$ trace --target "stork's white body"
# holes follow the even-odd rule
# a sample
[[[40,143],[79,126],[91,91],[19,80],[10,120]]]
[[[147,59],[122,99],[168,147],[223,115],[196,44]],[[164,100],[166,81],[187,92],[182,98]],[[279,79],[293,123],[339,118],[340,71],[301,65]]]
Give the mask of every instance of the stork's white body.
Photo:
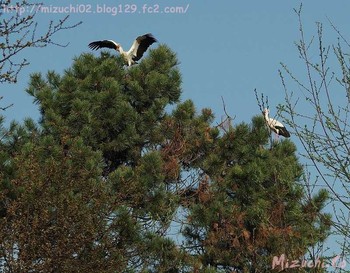
[[[264,118],[267,125],[270,129],[278,135],[281,135],[287,138],[290,137],[290,134],[284,125],[280,122],[276,120],[271,118],[268,116],[269,112],[269,111],[266,107],[263,112]]]
[[[124,51],[121,45],[114,42],[115,41],[109,40],[114,43],[115,43],[118,49],[117,49],[128,65],[129,67],[137,62],[133,60],[137,57],[137,52],[139,45],[139,44],[136,39],[133,43],[131,47],[128,51]]]
[[[124,51],[122,47],[119,44],[119,48],[118,50],[121,55],[124,59],[128,65],[129,66],[133,65],[136,62],[132,58],[136,56],[136,54],[132,52],[135,51],[131,48],[133,48],[133,46],[128,50],[130,51]],[[111,42],[113,42],[112,40]]]

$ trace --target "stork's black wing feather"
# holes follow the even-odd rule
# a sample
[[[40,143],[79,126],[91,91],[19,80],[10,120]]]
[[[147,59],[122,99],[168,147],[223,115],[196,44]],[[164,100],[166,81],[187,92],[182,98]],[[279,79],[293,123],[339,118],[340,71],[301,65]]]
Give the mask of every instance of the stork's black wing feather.
[[[92,42],[88,45],[92,50],[96,50],[102,48],[107,48],[116,49],[117,47],[116,43],[114,41],[108,40],[103,40],[101,41],[96,41]]]
[[[278,129],[278,134],[283,136],[287,138],[291,137],[290,136],[290,133],[288,131],[285,127],[276,126],[276,129]]]
[[[144,53],[148,48],[151,45],[157,41],[153,36],[151,33],[150,33],[137,37],[136,41],[139,43],[139,47],[138,45],[136,56],[134,57],[133,58],[134,61],[138,61],[143,55]]]

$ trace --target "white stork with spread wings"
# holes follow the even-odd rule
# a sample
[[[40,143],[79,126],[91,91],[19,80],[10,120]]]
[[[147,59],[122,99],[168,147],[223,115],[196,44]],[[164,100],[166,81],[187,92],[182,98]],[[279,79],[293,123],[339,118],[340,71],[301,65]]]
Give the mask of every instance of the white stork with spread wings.
[[[268,114],[269,114],[269,110],[266,108],[265,108],[262,113],[264,116],[264,118],[268,127],[274,132],[278,135],[281,135],[287,138],[291,137],[290,136],[290,134],[288,131],[282,123],[276,120],[269,117]]]
[[[108,40],[96,41],[92,42],[88,45],[92,50],[96,50],[102,48],[109,48],[114,49],[120,53],[123,57],[129,66],[133,65],[134,64],[142,57],[144,53],[148,48],[151,45],[157,41],[150,32],[147,34],[143,35],[136,38],[131,47],[128,51],[124,51],[120,44],[112,40]]]

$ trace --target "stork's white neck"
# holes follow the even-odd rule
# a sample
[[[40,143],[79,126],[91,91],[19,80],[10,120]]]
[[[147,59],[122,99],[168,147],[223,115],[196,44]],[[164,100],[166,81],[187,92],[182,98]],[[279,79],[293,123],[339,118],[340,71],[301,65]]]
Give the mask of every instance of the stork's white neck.
[[[266,109],[264,112],[264,116],[267,121],[269,119],[268,112]]]

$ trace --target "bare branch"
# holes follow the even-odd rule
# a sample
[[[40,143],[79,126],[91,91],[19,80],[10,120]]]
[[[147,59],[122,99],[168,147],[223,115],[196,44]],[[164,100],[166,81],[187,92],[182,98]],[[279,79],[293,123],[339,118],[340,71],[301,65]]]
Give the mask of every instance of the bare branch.
[[[333,23],[330,18],[326,16],[326,17],[328,21],[332,27],[342,39],[345,44],[346,42],[347,46],[349,46],[350,48],[350,44],[347,40],[342,34],[339,30]]]
[[[261,112],[265,109],[263,108],[269,108],[269,104],[267,95],[266,98],[262,92],[261,95],[261,99],[259,99],[258,94],[256,89],[255,87],[254,91],[258,105],[260,109],[260,113]],[[264,100],[265,98],[265,102]]]
[[[350,109],[350,65],[349,54],[344,53],[341,44],[350,45],[329,19],[328,21],[339,36],[337,45],[325,45],[324,40],[323,25],[316,22],[317,36],[310,38],[310,43],[305,36],[300,8],[296,13],[298,17],[300,40],[296,44],[300,58],[305,66],[306,79],[300,79],[291,72],[285,64],[281,64],[282,68],[279,72],[285,94],[285,104],[281,107],[286,122],[294,131],[305,151],[302,155],[310,161],[316,170],[317,176],[332,195],[333,202],[338,203],[334,208],[334,215],[336,219],[334,226],[337,232],[344,237],[342,248],[348,255],[350,251],[350,243],[347,238],[349,231],[348,227],[350,210],[350,161],[349,157],[350,151],[350,129],[349,125]],[[295,90],[300,90],[301,98],[288,89],[284,73],[290,77],[292,83],[296,85]],[[340,69],[340,77],[330,69],[329,62],[335,58],[338,62]],[[319,55],[316,61],[309,56],[315,56],[315,52]],[[338,100],[343,94],[345,99]]]
[[[57,21],[50,21],[45,33],[38,34],[38,24],[35,20],[38,9],[42,4],[40,3],[30,3],[25,0],[19,2],[15,2],[11,0],[6,1],[0,1],[0,5],[2,9],[2,13],[0,13],[2,20],[0,26],[0,83],[8,82],[9,83],[16,83],[18,75],[24,67],[30,64],[28,60],[24,58],[22,60],[19,55],[24,49],[36,47],[44,47],[51,45],[66,47],[70,43],[62,44],[52,40],[55,34],[63,30],[73,29],[83,22],[79,22],[74,24],[68,25],[68,21],[69,15]],[[26,15],[27,11],[30,15]]]
[[[227,113],[226,109],[226,105],[224,100],[222,96],[221,97],[223,105],[224,112],[226,116],[224,120],[223,118],[222,120],[216,127],[216,128],[220,127],[226,134],[227,132],[227,128],[231,128],[232,124],[230,123],[235,119],[235,115],[233,118]]]
[[[9,108],[13,106],[13,103],[4,107],[0,107],[0,110],[3,111],[4,111]],[[0,102],[3,98],[3,96],[0,96]]]

